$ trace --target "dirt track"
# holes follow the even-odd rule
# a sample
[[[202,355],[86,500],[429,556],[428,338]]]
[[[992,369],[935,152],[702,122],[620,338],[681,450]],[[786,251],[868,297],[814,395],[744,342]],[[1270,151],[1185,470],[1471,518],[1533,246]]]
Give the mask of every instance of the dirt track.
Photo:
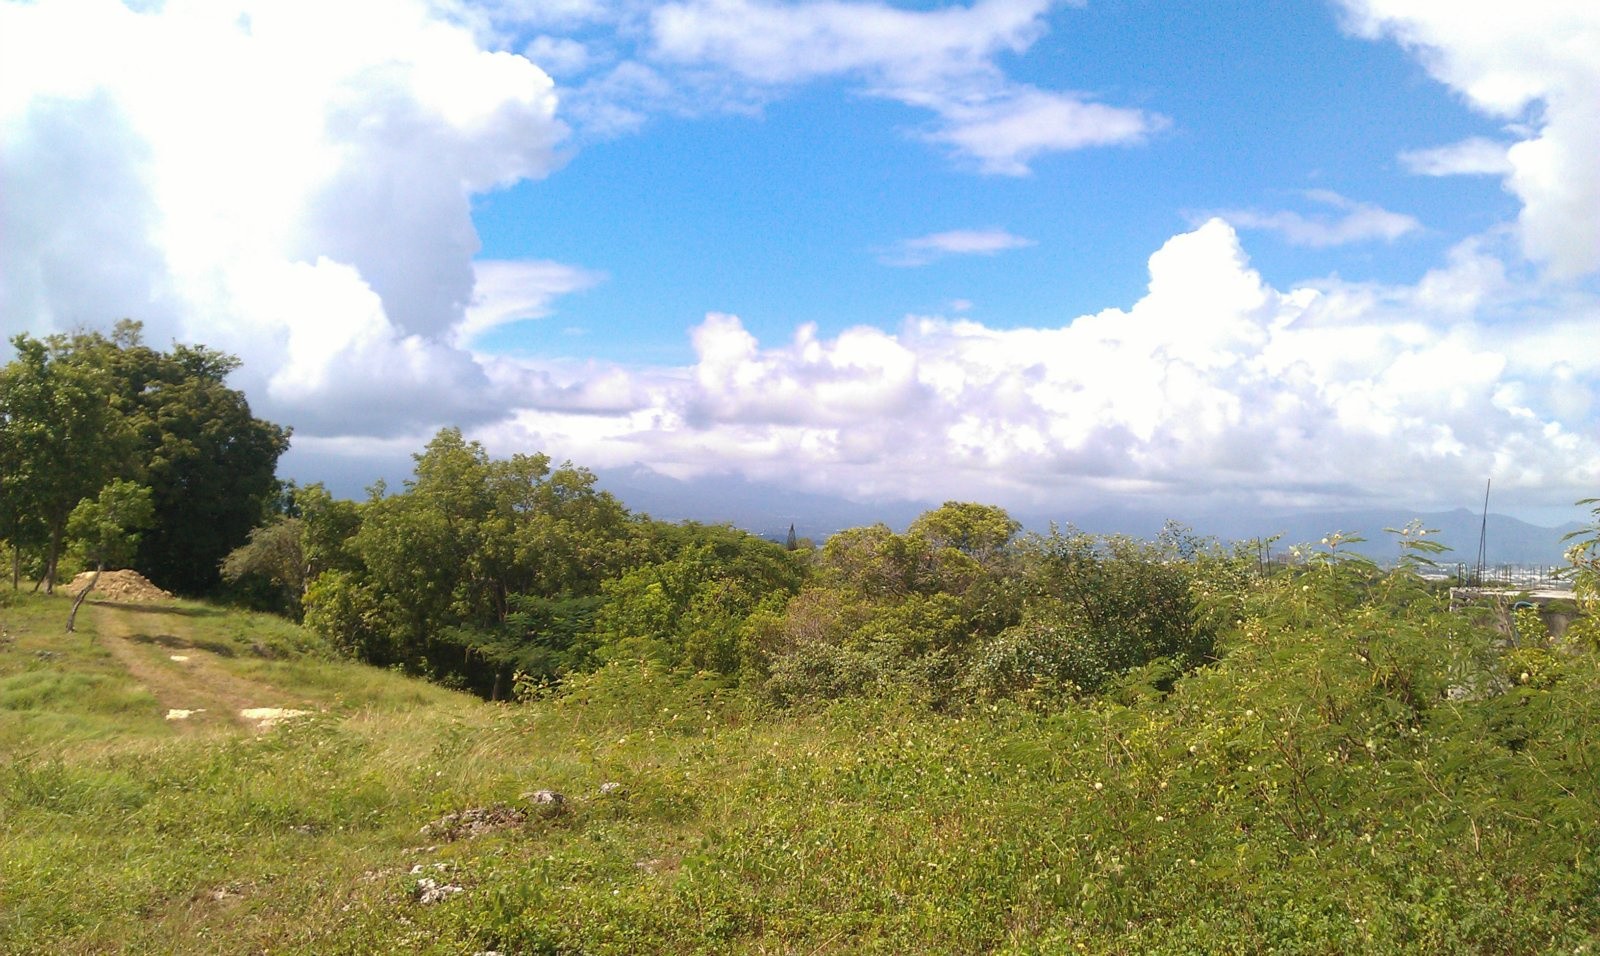
[[[176,731],[188,733],[232,727],[259,731],[270,726],[272,721],[242,716],[242,711],[263,708],[306,708],[307,704],[264,682],[241,676],[226,663],[236,651],[225,642],[195,640],[191,612],[183,608],[97,603],[92,606],[99,641],[124,668],[155,697]]]

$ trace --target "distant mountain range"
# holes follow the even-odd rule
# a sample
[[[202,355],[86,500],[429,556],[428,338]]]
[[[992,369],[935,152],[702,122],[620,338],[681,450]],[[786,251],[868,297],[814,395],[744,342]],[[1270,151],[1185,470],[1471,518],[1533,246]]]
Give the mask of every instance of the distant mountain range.
[[[916,516],[938,504],[900,501],[860,502],[834,496],[803,492],[725,474],[688,481],[675,479],[638,464],[631,467],[598,471],[599,483],[633,510],[661,519],[727,523],[781,541],[792,523],[798,535],[820,543],[839,530],[881,522],[902,531]],[[1483,516],[1462,507],[1453,511],[1424,513],[1385,509],[1277,514],[1234,512],[1185,515],[1126,509],[1103,509],[1074,514],[1012,513],[1029,530],[1046,531],[1052,521],[1096,533],[1120,533],[1142,538],[1153,537],[1168,519],[1180,521],[1199,534],[1230,542],[1275,537],[1274,551],[1296,544],[1315,544],[1335,530],[1367,539],[1350,548],[1382,562],[1399,556],[1395,538],[1383,529],[1402,527],[1415,518],[1440,533],[1429,537],[1453,549],[1437,559],[1443,564],[1475,564]],[[1581,527],[1576,522],[1557,527],[1537,526],[1509,516],[1490,513],[1487,528],[1487,564],[1556,565],[1563,563],[1562,536]]]
[[[1259,518],[1242,516],[1209,524],[1196,524],[1197,529],[1228,541],[1280,535],[1276,548],[1298,543],[1316,543],[1332,531],[1357,534],[1367,540],[1353,549],[1381,561],[1393,560],[1400,553],[1395,535],[1385,533],[1384,528],[1401,528],[1414,519],[1420,519],[1425,527],[1439,532],[1427,538],[1452,548],[1435,559],[1442,564],[1475,564],[1484,523],[1483,515],[1464,508],[1434,513],[1408,513],[1392,510],[1372,510],[1295,514]],[[1487,519],[1485,558],[1488,565],[1558,565],[1564,563],[1562,537],[1580,527],[1576,522],[1553,528],[1534,525],[1506,515],[1490,513]]]

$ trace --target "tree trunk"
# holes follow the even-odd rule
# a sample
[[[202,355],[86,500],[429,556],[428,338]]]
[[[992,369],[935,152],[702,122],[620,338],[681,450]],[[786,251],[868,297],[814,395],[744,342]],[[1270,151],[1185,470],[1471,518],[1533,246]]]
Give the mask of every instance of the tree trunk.
[[[44,581],[45,593],[52,595],[65,525],[65,521],[60,521],[52,528],[48,549]]]
[[[75,619],[81,605],[95,586],[103,570],[104,562],[99,562],[94,574],[84,588],[77,595],[72,606],[67,623],[66,629],[67,633],[75,633]]]
[[[20,589],[20,545],[13,544],[13,565],[12,569],[13,573],[13,590],[16,591]]]

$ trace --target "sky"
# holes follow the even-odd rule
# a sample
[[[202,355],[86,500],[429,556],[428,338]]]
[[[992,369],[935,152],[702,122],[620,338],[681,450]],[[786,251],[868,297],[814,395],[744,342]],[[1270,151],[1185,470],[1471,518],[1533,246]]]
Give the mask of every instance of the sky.
[[[1187,511],[1475,506],[1492,477],[1498,510],[1552,523],[1584,514],[1574,501],[1600,494],[1600,6],[1591,1],[974,0],[970,3],[746,0],[193,0],[0,0],[0,331],[42,335],[141,320],[150,344],[203,343],[244,360],[234,378],[257,414],[295,429],[280,475],[354,494],[378,477],[396,485],[438,428],[457,425],[497,456],[536,451],[598,469],[640,466],[683,480],[725,474],[855,500],[977,500],[1036,513],[1121,505]]]

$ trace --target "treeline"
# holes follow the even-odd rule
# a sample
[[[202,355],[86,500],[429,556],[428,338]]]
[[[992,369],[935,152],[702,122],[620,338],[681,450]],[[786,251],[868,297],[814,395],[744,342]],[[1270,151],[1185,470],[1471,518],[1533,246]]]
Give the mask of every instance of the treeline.
[[[447,428],[417,456],[414,475],[397,494],[377,485],[365,502],[336,501],[318,486],[295,490],[284,514],[262,527],[223,566],[228,579],[275,588],[280,606],[366,662],[404,668],[494,698],[552,683],[613,661],[641,661],[759,689],[779,701],[889,692],[934,702],[1005,696],[1067,697],[1096,690],[1131,669],[1155,663],[1173,676],[1207,658],[1210,632],[1194,623],[1190,586],[1202,555],[1196,543],[1175,530],[1150,543],[1064,531],[1027,536],[1003,509],[952,502],[919,517],[903,535],[881,525],[840,532],[817,548],[784,546],[723,525],[671,524],[632,514],[610,494],[597,489],[592,472],[536,454],[493,461],[480,445]]]
[[[48,591],[63,576],[63,560],[91,568],[114,556],[166,589],[193,595],[214,593],[220,583],[219,564],[277,505],[276,463],[288,446],[290,430],[254,417],[242,392],[226,386],[227,376],[240,365],[235,357],[201,346],[176,344],[166,353],[145,345],[140,323],[124,320],[107,336],[97,332],[37,338],[23,334],[10,339],[17,356],[0,370],[0,540],[8,548],[12,588],[29,579]]]
[[[1191,588],[1200,555],[1193,542],[1174,532],[1150,543],[1064,531],[1025,536],[1003,509],[953,502],[922,515],[901,535],[882,525],[839,532],[818,548],[779,545],[726,526],[663,522],[631,513],[582,468],[535,453],[496,461],[454,429],[442,430],[416,458],[415,474],[397,494],[378,484],[364,502],[337,500],[319,485],[299,489],[274,477],[290,431],[254,417],[243,394],[225,384],[238,359],[206,347],[177,344],[164,353],[143,343],[140,324],[123,320],[112,332],[12,338],[16,358],[0,370],[0,539],[8,548],[13,589],[30,580],[47,590],[76,569],[129,565],[165,589],[273,608],[323,632],[356,657],[497,697],[553,684],[613,661],[639,661],[757,689],[780,701],[890,692],[933,702],[1006,696],[1064,697],[1093,691],[1130,670],[1157,662],[1173,675],[1207,658],[1212,638],[1192,621]]]

